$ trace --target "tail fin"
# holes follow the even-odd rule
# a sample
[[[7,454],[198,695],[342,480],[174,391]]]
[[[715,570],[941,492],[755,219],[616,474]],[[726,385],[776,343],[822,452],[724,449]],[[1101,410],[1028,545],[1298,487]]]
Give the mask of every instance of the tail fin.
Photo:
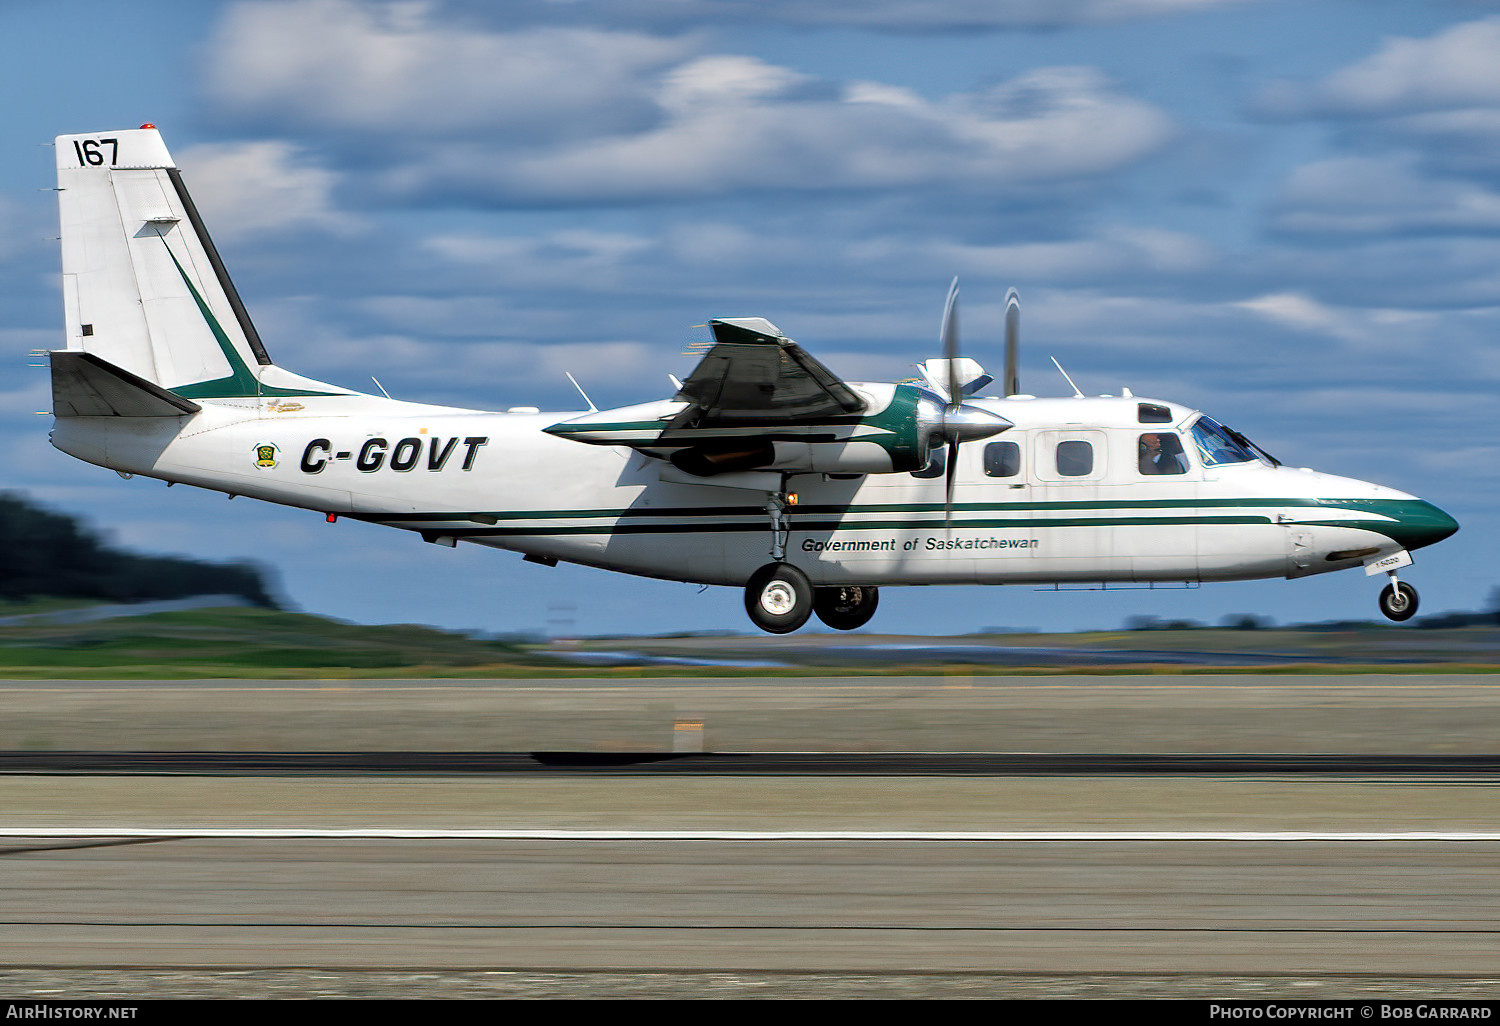
[[[62,232],[62,254],[67,350],[81,350],[186,399],[255,396],[349,394],[346,390],[304,379],[275,367],[260,340],[166,148],[154,126],[140,129],[57,137],[56,148]]]

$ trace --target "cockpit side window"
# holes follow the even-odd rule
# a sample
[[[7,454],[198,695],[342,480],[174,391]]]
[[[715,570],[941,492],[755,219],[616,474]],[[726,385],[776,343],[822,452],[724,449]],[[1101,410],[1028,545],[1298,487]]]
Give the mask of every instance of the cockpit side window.
[[[1247,447],[1239,443],[1228,429],[1206,416],[1200,416],[1191,426],[1191,434],[1204,465],[1209,466],[1244,463],[1257,461],[1259,457]]]
[[[1140,474],[1149,476],[1185,474],[1188,470],[1187,459],[1180,439],[1174,432],[1156,432],[1141,434],[1138,442],[1138,466]]]

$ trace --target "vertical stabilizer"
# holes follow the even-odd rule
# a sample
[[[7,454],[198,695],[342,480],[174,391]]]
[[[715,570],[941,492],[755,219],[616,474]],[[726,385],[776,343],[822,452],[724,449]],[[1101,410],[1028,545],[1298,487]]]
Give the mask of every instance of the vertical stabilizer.
[[[320,394],[298,386],[311,385],[332,394],[346,391],[286,374],[273,366],[157,130],[151,128],[62,136],[56,138],[67,349],[88,352],[138,377],[190,399],[258,395]]]

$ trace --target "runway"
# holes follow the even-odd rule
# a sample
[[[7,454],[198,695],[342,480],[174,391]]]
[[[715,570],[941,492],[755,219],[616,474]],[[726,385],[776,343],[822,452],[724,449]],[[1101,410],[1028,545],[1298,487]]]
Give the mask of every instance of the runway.
[[[1410,755],[1493,755],[1500,751],[1500,679],[1488,674],[1211,674],[952,676],[575,678],[479,680],[445,678],[396,680],[0,681],[0,751],[351,752],[660,752],[876,754],[912,753]]]
[[[1489,976],[1500,955],[1495,919],[1497,843],[1156,842],[814,843],[802,844],[498,841],[353,841],[181,839],[154,843],[56,847],[8,842],[0,957],[9,966],[455,970],[896,973],[901,972],[1263,974],[1290,977],[1350,974]]]
[[[1500,996],[1500,803],[1495,685],[1488,678],[1202,681],[1179,677],[1042,683],[1037,679],[802,681],[612,683],[592,701],[581,682],[450,682],[435,686],[285,682],[204,684],[5,684],[0,691],[10,772],[0,772],[0,980],[11,989],[158,987],[157,995],[244,993],[413,996],[420,994],[950,996]],[[723,752],[711,740],[757,734],[803,735],[844,718],[868,724],[870,741],[796,753]],[[482,729],[510,738],[530,722],[559,734],[571,714],[569,744],[491,752],[492,766],[414,766],[410,757],[481,758],[466,741]],[[451,745],[411,747],[454,702],[499,716],[512,698],[521,713],[502,722],[455,721]],[[929,731],[938,718],[947,725],[950,750],[902,754],[892,743]],[[637,765],[617,760],[635,729],[675,757]],[[547,765],[525,754],[538,749],[611,756],[585,765]],[[198,732],[233,744],[186,747],[194,730],[185,711],[203,715]],[[1000,734],[1035,741],[998,751],[972,745]],[[684,721],[703,752],[672,750]],[[151,752],[201,762],[129,766]],[[35,767],[91,754],[114,765]],[[316,711],[322,744],[299,746]],[[1131,743],[1154,718],[1157,747]],[[370,758],[376,771],[316,762]],[[109,744],[98,744],[105,713],[115,718]],[[26,731],[61,745],[15,744]],[[1161,738],[1200,741],[1173,754]]]

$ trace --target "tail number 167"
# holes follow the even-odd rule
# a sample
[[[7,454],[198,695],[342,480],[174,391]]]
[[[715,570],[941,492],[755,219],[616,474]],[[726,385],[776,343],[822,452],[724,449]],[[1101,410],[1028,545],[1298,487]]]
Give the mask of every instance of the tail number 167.
[[[106,145],[110,148],[108,163],[112,166],[117,162],[118,146],[118,140],[114,138],[98,139],[73,140],[75,151],[80,164],[99,166],[105,163],[102,147]]]

